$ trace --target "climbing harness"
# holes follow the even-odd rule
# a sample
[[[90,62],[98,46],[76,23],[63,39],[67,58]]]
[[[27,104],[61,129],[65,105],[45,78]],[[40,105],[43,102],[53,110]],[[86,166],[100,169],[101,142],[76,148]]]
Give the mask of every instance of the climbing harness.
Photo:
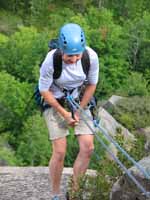
[[[144,176],[146,179],[150,180],[150,174],[138,163],[117,143],[97,121],[87,114],[73,98],[71,95],[67,95],[66,98],[68,102],[73,108],[73,110],[77,110],[77,108],[80,112],[81,116],[82,119],[89,128],[94,134],[99,142],[108,152],[116,162],[121,168],[135,184],[139,189],[142,193],[144,195],[148,198],[150,197],[150,191],[146,191],[146,190],[136,178],[132,175],[131,171],[128,170],[124,165],[111,151],[108,147],[99,136],[97,132],[89,125],[85,118],[85,116],[92,121],[93,121],[94,126],[106,137],[109,142],[113,143],[118,150],[129,160],[135,165]]]

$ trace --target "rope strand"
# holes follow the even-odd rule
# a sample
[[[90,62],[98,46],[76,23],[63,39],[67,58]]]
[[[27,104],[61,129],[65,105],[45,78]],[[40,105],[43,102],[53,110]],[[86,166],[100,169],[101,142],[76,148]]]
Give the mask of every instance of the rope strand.
[[[144,195],[149,198],[150,196],[150,192],[145,190],[145,189],[140,183],[131,173],[124,165],[110,150],[107,146],[98,135],[96,131],[88,124],[85,118],[85,116],[89,118],[88,119],[92,120],[95,127],[97,127],[100,131],[109,141],[109,142],[113,143],[120,152],[129,160],[140,170],[145,177],[145,178],[149,180],[150,178],[150,176],[141,165],[134,160],[121,146],[108,134],[106,130],[97,123],[97,120],[93,120],[87,113],[85,113],[84,109],[82,109],[78,103],[74,101],[74,100],[71,95],[67,95],[69,96],[66,96],[67,101],[71,104],[74,109],[74,110],[79,109],[81,113],[81,116],[83,120],[85,123],[89,128],[95,135],[97,139],[100,143],[108,152],[116,162],[117,163],[118,163],[121,168],[135,184],[141,191],[143,194]]]

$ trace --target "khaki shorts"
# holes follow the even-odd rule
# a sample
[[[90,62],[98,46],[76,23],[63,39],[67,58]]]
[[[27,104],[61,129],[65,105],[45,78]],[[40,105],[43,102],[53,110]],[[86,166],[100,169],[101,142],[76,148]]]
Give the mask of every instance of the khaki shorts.
[[[68,127],[69,129],[69,127],[67,123],[64,119],[57,111],[52,108],[48,108],[50,109],[45,110],[43,114],[44,117],[48,128],[49,134],[49,139],[52,140],[53,140],[67,136],[69,133]],[[80,119],[80,121],[78,125],[76,125],[74,129],[75,135],[92,134],[94,133],[90,130],[82,119]],[[93,130],[94,128],[94,126],[92,121],[90,120],[85,116],[86,122],[88,122],[92,128]],[[85,111],[89,117],[90,115],[91,117],[91,112],[87,109]]]

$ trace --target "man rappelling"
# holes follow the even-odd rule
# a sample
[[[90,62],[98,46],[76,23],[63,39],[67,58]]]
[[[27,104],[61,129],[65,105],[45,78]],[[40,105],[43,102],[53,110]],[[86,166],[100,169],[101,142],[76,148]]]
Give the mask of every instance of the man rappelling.
[[[78,24],[70,23],[63,26],[60,30],[58,44],[59,42],[59,49],[54,49],[49,52],[44,60],[40,69],[39,90],[44,100],[44,105],[48,105],[43,113],[49,132],[49,137],[52,142],[52,146],[53,152],[49,164],[50,176],[52,187],[52,200],[60,200],[60,184],[67,144],[68,126],[74,127],[74,134],[75,134],[79,144],[79,152],[73,166],[73,189],[78,190],[78,178],[86,172],[94,146],[93,139],[94,141],[94,134],[86,125],[80,117],[80,112],[77,110],[73,110],[67,106],[65,106],[65,92],[70,93],[75,101],[77,101],[87,114],[92,115],[87,105],[90,101],[95,91],[98,80],[99,72],[99,64],[98,57],[95,51],[86,45],[85,35],[83,30]],[[85,59],[85,54],[88,54],[89,63],[89,67],[83,63]],[[81,97],[80,93],[80,88],[85,83],[85,79],[87,83]],[[57,73],[55,62],[56,58],[60,66]],[[93,127],[93,123],[87,118],[88,123]]]

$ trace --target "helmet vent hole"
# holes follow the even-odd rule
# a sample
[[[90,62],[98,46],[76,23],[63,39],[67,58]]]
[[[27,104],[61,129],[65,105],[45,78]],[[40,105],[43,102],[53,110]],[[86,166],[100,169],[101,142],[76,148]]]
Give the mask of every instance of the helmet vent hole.
[[[64,42],[65,46],[67,43],[65,40]]]
[[[77,24],[71,23],[69,23],[65,25],[60,29],[59,40],[59,44],[61,51],[69,55],[79,54],[84,51],[86,44],[85,36],[83,31],[81,27]],[[71,33],[73,34],[70,34]]]

